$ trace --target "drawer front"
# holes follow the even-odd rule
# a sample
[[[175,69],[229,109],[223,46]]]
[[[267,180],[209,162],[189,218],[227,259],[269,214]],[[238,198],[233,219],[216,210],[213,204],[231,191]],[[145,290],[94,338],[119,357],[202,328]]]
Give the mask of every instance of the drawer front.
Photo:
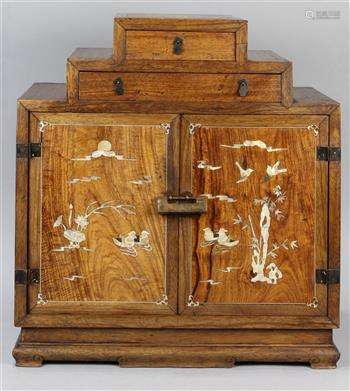
[[[171,74],[165,73],[125,73],[103,72],[79,72],[79,99],[87,101],[168,101],[188,102],[203,101],[228,102],[270,102],[274,103],[281,102],[281,74],[197,74],[175,73]]]
[[[192,32],[174,31],[126,31],[126,52],[125,54],[126,60],[134,60],[138,59],[147,60],[219,60],[236,61],[235,38],[235,33]]]
[[[122,18],[116,17],[114,27],[114,58],[117,64],[127,61],[141,60],[178,61],[230,61],[244,64],[247,58],[247,21],[228,18],[156,18]]]

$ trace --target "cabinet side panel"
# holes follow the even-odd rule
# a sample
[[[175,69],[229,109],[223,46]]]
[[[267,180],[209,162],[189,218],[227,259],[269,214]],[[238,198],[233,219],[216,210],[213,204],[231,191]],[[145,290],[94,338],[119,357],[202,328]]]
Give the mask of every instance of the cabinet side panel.
[[[40,269],[40,255],[41,251],[40,247],[41,239],[41,217],[42,195],[41,190],[42,180],[41,176],[42,160],[41,156],[39,157],[31,157],[29,160],[29,194],[28,217],[28,267],[32,269]],[[44,130],[45,126],[43,128],[41,125],[46,123],[41,123],[35,115],[32,112],[29,118],[30,140],[31,143],[41,143],[42,135],[42,131],[40,129]],[[38,303],[39,284],[30,284],[28,287],[28,312]]]
[[[329,239],[328,268],[340,268],[340,241],[341,201],[341,168],[340,161],[331,161],[329,164]],[[340,285],[338,284],[332,284],[328,286],[328,316],[335,324],[339,326]],[[341,142],[340,135],[341,120],[340,109],[339,107],[330,114],[330,124],[329,143],[331,147],[340,147]]]
[[[116,63],[118,64],[122,63],[125,58],[125,47],[126,41],[125,43],[126,37],[125,38],[126,33],[125,30],[121,25],[121,24],[116,21],[114,26],[113,41],[114,39],[113,54]]]
[[[15,269],[27,269],[27,224],[28,218],[27,214],[28,204],[28,158],[16,158],[16,217],[15,239],[16,243],[15,252]],[[19,325],[20,322],[26,314],[27,287],[25,285],[15,284],[15,308],[14,319],[15,325]],[[28,143],[28,112],[21,103],[17,103],[17,134],[16,136],[17,144],[24,144]]]
[[[77,103],[79,94],[79,73],[77,69],[72,63],[68,61],[66,67],[67,92],[67,98],[69,103],[72,104]]]

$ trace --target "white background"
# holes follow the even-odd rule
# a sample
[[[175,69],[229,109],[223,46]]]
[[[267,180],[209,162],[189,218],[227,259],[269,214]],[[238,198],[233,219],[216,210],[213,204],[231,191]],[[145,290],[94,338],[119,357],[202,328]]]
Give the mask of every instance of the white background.
[[[349,54],[348,5],[344,2],[218,2],[207,2],[130,2],[126,3],[108,2],[8,2],[2,4],[2,31],[3,55],[2,92],[1,197],[2,331],[3,389],[41,390],[160,389],[194,389],[198,390],[229,389],[304,389],[325,390],[349,388],[348,370],[349,262],[349,120],[348,68]],[[342,354],[337,370],[313,370],[305,366],[279,365],[244,365],[231,369],[122,369],[110,364],[47,364],[41,368],[16,368],[10,352],[20,330],[13,328],[13,283],[14,247],[16,99],[34,82],[65,82],[65,60],[76,47],[112,47],[113,16],[126,13],[173,14],[200,14],[229,15],[247,19],[249,28],[249,49],[270,49],[293,61],[294,86],[311,86],[342,103],[342,175],[342,301],[341,306],[342,322],[341,329],[335,331],[335,341]],[[340,18],[335,20],[310,20],[305,17],[306,10],[323,11],[340,11]]]

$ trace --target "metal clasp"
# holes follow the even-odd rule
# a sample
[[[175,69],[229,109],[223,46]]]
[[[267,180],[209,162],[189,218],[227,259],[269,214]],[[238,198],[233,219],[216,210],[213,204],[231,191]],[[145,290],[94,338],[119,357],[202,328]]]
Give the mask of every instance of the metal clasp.
[[[340,283],[340,269],[316,269],[316,283],[329,285],[330,284],[336,284]]]
[[[39,143],[31,143],[29,144],[16,144],[16,157],[19,158],[29,158],[40,157],[41,155],[41,144]]]
[[[169,203],[180,202],[190,203],[194,203],[198,200],[191,194],[186,194],[178,196],[170,195],[167,197]]]
[[[206,212],[207,208],[207,202],[206,198],[202,197],[195,197],[191,194],[184,194],[179,196],[169,195],[157,198],[157,209],[159,214],[178,214],[187,215],[200,214]]]

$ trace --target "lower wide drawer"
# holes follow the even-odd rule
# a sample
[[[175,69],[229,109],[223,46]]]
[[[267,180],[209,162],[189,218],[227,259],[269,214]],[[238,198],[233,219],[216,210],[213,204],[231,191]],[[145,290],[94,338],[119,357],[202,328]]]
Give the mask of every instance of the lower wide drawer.
[[[173,73],[128,73],[106,72],[79,72],[79,100],[90,101],[177,101],[187,102],[202,101],[231,102],[268,102],[277,103],[282,101],[282,78],[280,74],[207,74]]]

